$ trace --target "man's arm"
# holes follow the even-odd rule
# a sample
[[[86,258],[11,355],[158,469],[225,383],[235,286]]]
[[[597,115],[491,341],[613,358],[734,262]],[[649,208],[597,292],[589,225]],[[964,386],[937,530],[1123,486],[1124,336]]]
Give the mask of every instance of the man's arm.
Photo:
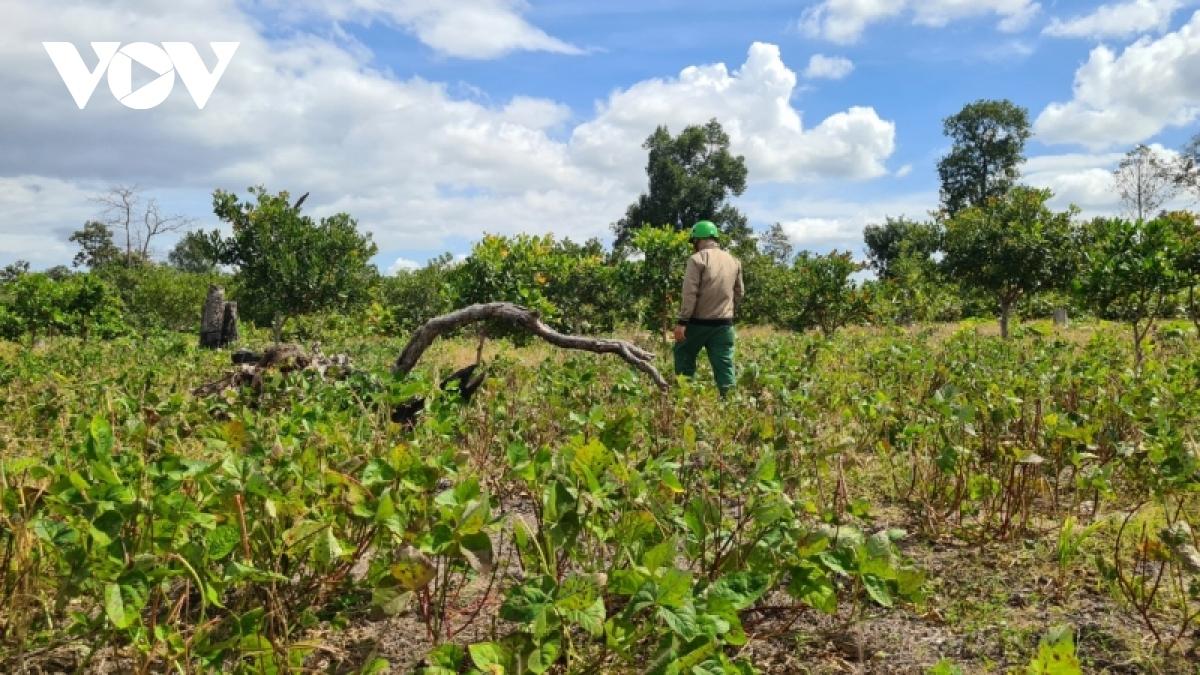
[[[743,278],[742,267],[739,261],[736,278],[733,291],[733,296],[735,313],[740,306],[745,292]]]
[[[700,264],[693,258],[688,258],[683,284],[681,305],[677,323],[681,325],[686,324],[694,312],[698,297],[701,277]]]

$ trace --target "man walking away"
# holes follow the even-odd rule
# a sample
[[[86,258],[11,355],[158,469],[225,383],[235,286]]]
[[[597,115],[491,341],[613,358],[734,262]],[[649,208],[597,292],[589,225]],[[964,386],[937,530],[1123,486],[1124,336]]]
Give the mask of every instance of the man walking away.
[[[696,223],[692,229],[691,240],[695,253],[688,259],[683,287],[681,310],[675,330],[674,364],[676,374],[691,378],[694,374],[699,351],[705,348],[718,387],[723,397],[735,384],[733,319],[744,294],[741,264],[736,258],[719,247],[717,240],[720,232],[712,222],[704,220]]]

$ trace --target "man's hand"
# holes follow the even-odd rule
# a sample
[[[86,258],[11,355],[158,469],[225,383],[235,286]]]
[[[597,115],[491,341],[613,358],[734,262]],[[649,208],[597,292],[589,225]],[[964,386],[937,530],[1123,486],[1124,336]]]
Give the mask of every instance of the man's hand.
[[[686,325],[679,324],[675,326],[674,331],[674,336],[675,342],[679,343],[684,341],[686,336]]]

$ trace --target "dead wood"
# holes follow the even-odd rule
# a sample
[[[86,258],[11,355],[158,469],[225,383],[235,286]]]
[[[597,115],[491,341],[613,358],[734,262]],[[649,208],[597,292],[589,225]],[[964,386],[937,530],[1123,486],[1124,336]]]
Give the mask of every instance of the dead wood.
[[[423,354],[437,337],[472,323],[490,320],[502,321],[524,329],[557,347],[599,353],[615,354],[648,376],[664,391],[669,385],[653,364],[654,354],[631,343],[621,340],[561,334],[543,323],[535,312],[507,301],[473,305],[430,319],[414,333],[393,367],[393,373],[400,378],[410,372]]]

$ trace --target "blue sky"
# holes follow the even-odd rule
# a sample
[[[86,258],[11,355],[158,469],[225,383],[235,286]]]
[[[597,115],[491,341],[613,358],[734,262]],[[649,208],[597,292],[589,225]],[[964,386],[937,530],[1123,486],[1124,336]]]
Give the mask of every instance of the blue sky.
[[[307,203],[318,216],[347,209],[380,243],[380,269],[406,267],[446,250],[463,254],[481,233],[548,232],[577,239],[602,236],[644,186],[642,140],[658,123],[678,128],[716,116],[725,124],[749,164],[751,186],[738,202],[758,229],[778,221],[801,248],[861,250],[861,227],[886,215],[921,216],[936,205],[936,160],[947,149],[940,120],[977,98],[1008,98],[1027,108],[1036,122],[1026,179],[1058,192],[1057,205],[1077,204],[1087,213],[1119,213],[1108,174],[1121,154],[1137,143],[1159,144],[1168,152],[1200,129],[1200,17],[1196,0],[1043,1],[1025,0],[829,0],[752,2],[473,0],[177,0],[65,0],[51,8],[31,0],[0,0],[7,24],[0,28],[0,88],[13,94],[0,101],[0,220],[0,265],[22,257],[39,266],[68,262],[73,252],[65,236],[98,212],[92,197],[108,185],[136,183],[166,208],[211,228],[210,193],[216,186],[241,192],[250,184],[313,194]],[[72,41],[91,68],[90,41],[237,41],[242,43],[205,109],[197,110],[179,85],[157,109],[132,111],[115,102],[102,82],[85,110],[76,109],[40,42]],[[163,255],[172,241],[165,237],[153,247]]]

